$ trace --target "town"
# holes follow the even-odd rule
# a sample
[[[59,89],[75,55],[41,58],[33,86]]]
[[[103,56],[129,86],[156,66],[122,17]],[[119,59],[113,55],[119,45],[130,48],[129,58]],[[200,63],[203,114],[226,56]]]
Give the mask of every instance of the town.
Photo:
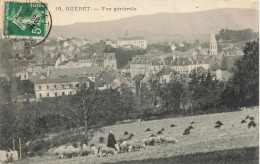
[[[143,37],[135,37],[125,36],[120,38],[116,41],[106,39],[103,43],[103,47],[113,49],[121,49],[129,51],[141,50],[147,52],[142,52],[133,56],[131,60],[127,61],[127,57],[125,57],[127,63],[119,68],[115,52],[84,52],[88,47],[92,47],[92,43],[87,40],[75,38],[70,38],[66,39],[62,37],[58,37],[57,39],[47,40],[42,49],[37,47],[28,53],[34,54],[32,58],[28,60],[22,61],[23,65],[17,67],[16,77],[23,81],[28,80],[34,84],[34,90],[33,94],[24,95],[20,101],[33,101],[48,97],[53,97],[65,95],[75,94],[78,86],[83,84],[89,87],[91,82],[94,83],[95,88],[100,90],[112,88],[117,90],[124,83],[136,94],[136,87],[134,78],[139,75],[143,75],[141,82],[147,83],[152,78],[158,78],[161,83],[167,83],[173,79],[183,80],[187,83],[190,79],[189,76],[194,70],[199,74],[206,74],[210,71],[214,79],[222,81],[228,81],[231,75],[230,70],[235,60],[243,54],[241,45],[230,43],[223,43],[221,38],[217,41],[213,31],[209,36],[207,46],[202,46],[198,40],[194,43],[185,51],[180,51],[187,46],[182,43],[170,44],[172,45],[165,45],[171,49],[165,53],[155,48],[151,48],[147,50],[148,45],[147,40]],[[22,52],[21,45],[14,45],[16,52]],[[94,43],[98,45],[102,43]],[[219,48],[221,44],[221,51]]]

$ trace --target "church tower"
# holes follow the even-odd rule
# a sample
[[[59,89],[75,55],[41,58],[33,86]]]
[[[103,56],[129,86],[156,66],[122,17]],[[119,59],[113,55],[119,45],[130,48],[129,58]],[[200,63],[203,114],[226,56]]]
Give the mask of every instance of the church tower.
[[[214,32],[212,32],[211,35],[210,41],[209,54],[212,55],[216,55],[218,53],[217,50],[217,43]]]

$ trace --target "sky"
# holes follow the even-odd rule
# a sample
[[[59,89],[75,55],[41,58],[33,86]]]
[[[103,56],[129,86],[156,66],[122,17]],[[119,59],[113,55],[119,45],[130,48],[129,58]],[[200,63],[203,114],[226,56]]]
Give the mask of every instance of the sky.
[[[39,0],[42,2],[46,2],[48,4],[48,8],[52,16],[53,25],[65,25],[72,24],[78,22],[96,22],[114,20],[137,15],[150,15],[162,12],[175,13],[184,13],[215,9],[222,8],[242,8],[259,9],[259,5],[258,0]],[[67,11],[68,7],[75,10],[75,7],[90,7],[90,11]],[[114,8],[118,8],[123,8],[125,7],[130,8],[136,8],[136,11],[114,11]],[[29,2],[36,1],[40,1],[38,0],[17,0],[16,1]],[[1,20],[3,12],[1,10],[0,15],[0,25],[2,28],[2,20]],[[4,0],[0,0],[0,7],[2,10]],[[102,7],[113,9],[109,11],[102,10]]]
[[[207,10],[222,8],[245,8],[258,9],[259,7],[258,0],[54,0],[45,0],[48,4],[49,9],[53,18],[53,25],[61,25],[72,24],[78,22],[96,22],[112,20],[119,19],[136,15],[148,15],[155,14],[160,12],[179,13],[193,12]],[[65,11],[70,7],[86,7],[90,7],[91,11]],[[123,11],[115,12],[114,9],[119,7],[122,8],[126,7],[130,8],[132,7],[136,8],[136,11]],[[102,7],[111,8],[113,11],[106,11],[102,10]],[[62,11],[56,11],[60,8],[57,7],[61,7]],[[99,10],[93,10],[97,8]]]

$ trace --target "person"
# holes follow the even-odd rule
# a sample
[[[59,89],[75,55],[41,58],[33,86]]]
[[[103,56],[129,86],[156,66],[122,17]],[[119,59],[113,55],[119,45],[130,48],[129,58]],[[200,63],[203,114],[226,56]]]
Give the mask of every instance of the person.
[[[108,137],[107,143],[107,147],[110,147],[116,149],[115,147],[116,141],[114,134],[113,135],[112,131],[110,131]]]

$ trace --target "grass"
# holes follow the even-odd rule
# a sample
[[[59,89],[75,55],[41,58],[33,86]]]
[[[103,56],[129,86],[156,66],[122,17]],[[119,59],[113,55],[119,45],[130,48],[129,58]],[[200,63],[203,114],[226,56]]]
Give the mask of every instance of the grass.
[[[152,134],[155,134],[164,127],[165,131],[163,133],[164,136],[172,136],[179,140],[179,143],[172,145],[158,145],[150,147],[145,150],[134,152],[126,153],[105,157],[97,157],[93,155],[85,157],[81,157],[70,159],[57,159],[57,157],[53,157],[47,156],[30,158],[17,161],[17,163],[48,163],[52,164],[61,163],[105,163],[109,162],[114,163],[172,163],[171,161],[176,161],[176,163],[204,163],[209,160],[209,163],[254,163],[254,161],[258,160],[258,154],[255,153],[259,143],[259,120],[258,109],[251,109],[253,110],[248,110],[233,112],[213,114],[179,118],[164,119],[158,120],[138,122],[126,124],[103,127],[104,133],[98,132],[90,143],[97,144],[100,137],[104,137],[106,139],[109,131],[112,130],[115,135],[116,139],[122,137],[126,131],[135,135],[134,139],[139,140],[148,137]],[[249,118],[245,124],[241,124],[241,120],[245,119],[247,115],[254,117],[257,127],[248,129]],[[183,136],[184,131],[190,124],[190,122],[195,122],[192,126],[194,127],[189,135]],[[219,119],[224,125],[218,129],[214,128],[215,124]],[[147,128],[151,128],[152,132],[144,132]],[[175,124],[176,127],[170,127],[171,124]]]

